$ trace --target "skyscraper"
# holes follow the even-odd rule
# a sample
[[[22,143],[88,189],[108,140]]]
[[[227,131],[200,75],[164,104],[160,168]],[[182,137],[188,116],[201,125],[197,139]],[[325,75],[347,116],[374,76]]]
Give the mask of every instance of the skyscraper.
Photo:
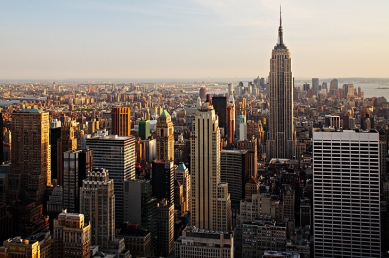
[[[218,115],[219,119],[219,128],[223,128],[224,132],[224,135],[220,135],[223,137],[227,135],[228,135],[228,130],[227,111],[227,97],[223,96],[212,96],[212,100],[211,102],[214,108],[216,115]]]
[[[74,151],[67,151],[62,154],[63,158],[63,170],[62,168],[63,174],[62,178],[63,194],[63,206],[68,212],[73,213],[79,213],[79,184],[78,186],[79,178],[79,156],[80,150],[76,150]]]
[[[237,137],[238,141],[245,141],[247,138],[247,126],[246,119],[245,115],[242,114],[237,117],[238,126],[237,131]]]
[[[151,182],[148,180],[129,180],[124,183],[124,220],[134,224],[138,224],[147,229],[151,234],[151,239],[153,252],[157,252],[157,244],[158,240],[157,235],[158,231],[157,218],[157,210],[158,206],[157,199],[152,196]]]
[[[122,223],[123,215],[123,182],[128,180],[135,179],[135,163],[136,159],[135,148],[135,137],[131,136],[122,136],[112,135],[108,136],[104,135],[98,135],[87,140],[86,144],[93,152],[93,166],[99,168],[104,168],[108,170],[110,179],[114,179],[115,207],[116,216],[115,217],[116,223]]]
[[[332,81],[331,79],[330,86],[330,90],[334,90],[338,89],[338,80],[337,79],[333,79]]]
[[[115,239],[115,205],[114,184],[113,180],[108,178],[108,170],[101,168],[89,172],[87,179],[83,180],[83,185],[80,189],[80,210],[82,214],[84,214],[86,221],[88,221],[92,224],[91,233],[91,241],[92,245],[99,245],[100,248],[109,248],[109,243]]]
[[[369,131],[369,132],[345,131],[341,132],[313,132],[313,202],[314,234],[315,238],[314,257],[380,257],[380,165],[379,136],[378,132]]]
[[[173,203],[167,202],[166,200],[162,200],[159,204],[157,211],[157,219],[158,231],[157,229],[158,235],[158,240],[157,255],[164,257],[167,257],[173,251],[174,247],[174,207]]]
[[[65,122],[63,123],[61,129],[60,138],[59,140],[58,138],[56,152],[57,150],[57,157],[53,157],[57,159],[57,178],[56,178],[59,185],[63,185],[63,154],[64,152],[77,149],[77,140],[74,135],[76,130],[75,123],[75,121],[71,121],[69,122]]]
[[[150,120],[140,120],[138,124],[139,128],[139,137],[143,140],[147,140],[150,135]]]
[[[229,84],[229,91],[230,93],[228,102],[227,107],[227,124],[226,128],[227,132],[226,131],[227,137],[227,143],[229,144],[233,143],[235,135],[235,104],[233,87],[230,87],[233,84]],[[230,89],[231,90],[233,91],[230,92]]]
[[[186,167],[184,163],[179,163],[175,171],[175,179],[179,181],[183,186],[184,206],[183,208],[184,212],[188,211],[189,209],[189,201],[191,182],[190,184],[191,178],[188,168]]]
[[[238,210],[240,205],[240,201],[245,198],[245,186],[246,182],[250,179],[249,169],[249,154],[247,150],[221,150],[221,180],[228,183],[228,187],[231,199],[231,204],[233,209]]]
[[[269,88],[270,99],[269,135],[267,143],[267,159],[276,158],[292,158],[295,154],[295,148],[293,116],[293,80],[291,68],[291,58],[289,49],[286,46],[283,41],[283,32],[281,16],[281,11],[280,14],[280,24],[278,32],[278,42],[272,51],[272,57],[270,61],[270,70],[269,77],[270,89]]]
[[[174,160],[174,126],[172,120],[171,122],[171,117],[167,110],[164,110],[161,114],[157,121],[156,129],[157,131],[157,136],[156,140],[157,148],[157,155],[156,159],[161,160]]]
[[[12,114],[12,120],[11,124],[12,132],[12,156],[11,171],[9,175],[9,185],[8,198],[9,202],[30,199],[41,203],[43,197],[47,186],[51,184],[51,177],[49,169],[49,131],[50,127],[49,118],[49,113],[34,109],[24,109]]]
[[[174,170],[175,170],[173,161],[154,160],[152,164],[152,177],[151,179],[153,196],[159,199],[167,199],[170,203],[174,203]]]
[[[312,88],[315,93],[317,93],[319,90],[319,78],[312,78]]]
[[[218,117],[209,102],[205,103],[196,111],[193,130],[191,138],[191,190],[190,207],[191,225],[195,226],[199,228],[214,230],[231,230],[231,201],[227,183],[221,183],[220,178],[220,133],[218,125]]]
[[[121,136],[130,136],[131,134],[131,119],[130,108],[128,107],[112,107],[111,115],[112,117],[112,133],[110,134]]]

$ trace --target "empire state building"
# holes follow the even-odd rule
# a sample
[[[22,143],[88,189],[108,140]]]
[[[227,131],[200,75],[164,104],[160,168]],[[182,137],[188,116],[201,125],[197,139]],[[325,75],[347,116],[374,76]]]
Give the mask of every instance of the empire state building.
[[[293,79],[291,69],[291,58],[289,49],[286,46],[283,41],[283,32],[281,14],[280,10],[280,24],[278,32],[278,42],[272,51],[272,57],[270,61],[270,68],[269,79],[270,89],[269,87],[270,102],[269,133],[267,143],[267,158],[285,158],[289,159],[295,156],[295,133],[293,121]]]

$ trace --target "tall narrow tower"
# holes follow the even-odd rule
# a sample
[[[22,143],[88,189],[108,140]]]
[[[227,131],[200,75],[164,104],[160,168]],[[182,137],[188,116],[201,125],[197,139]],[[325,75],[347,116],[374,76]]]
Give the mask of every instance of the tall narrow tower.
[[[57,159],[57,180],[58,184],[63,186],[64,180],[63,176],[64,168],[63,153],[69,151],[78,149],[77,148],[77,140],[74,134],[76,130],[75,121],[72,121],[68,122],[64,122],[61,128],[60,138],[57,143],[57,157],[52,157]]]
[[[157,132],[157,137],[156,141],[157,145],[157,157],[155,157],[159,160],[174,160],[174,128],[172,120],[171,122],[171,117],[169,113],[165,110],[161,113],[161,114],[157,121],[157,126],[156,124]]]
[[[191,137],[191,179],[190,208],[191,224],[199,228],[214,230],[231,230],[231,204],[230,195],[228,192],[228,183],[220,183],[220,133],[218,125],[218,118],[213,107],[210,103],[204,103],[196,112],[194,124],[194,130]]]
[[[130,136],[131,134],[131,119],[130,108],[128,107],[112,107],[111,115],[112,117],[112,133],[113,135],[124,136]]]
[[[281,8],[280,10],[280,24],[278,32],[278,42],[272,51],[272,57],[270,61],[270,71],[269,76],[270,90],[269,89],[270,98],[269,135],[267,145],[267,158],[292,158],[295,154],[295,148],[293,116],[293,79],[291,69],[291,59],[289,49],[284,45],[283,38],[283,32],[281,16]]]
[[[232,91],[229,96],[227,107],[227,143],[229,144],[233,143],[234,139],[235,131],[235,102],[233,92],[233,85],[231,84],[229,84],[229,91],[232,90]]]

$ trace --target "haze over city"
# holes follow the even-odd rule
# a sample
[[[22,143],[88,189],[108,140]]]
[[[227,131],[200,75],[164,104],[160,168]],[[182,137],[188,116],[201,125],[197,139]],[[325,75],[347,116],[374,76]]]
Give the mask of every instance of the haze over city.
[[[2,38],[0,53],[0,80],[49,79],[107,79],[228,78],[248,78],[267,76],[269,69],[270,49],[277,43],[277,36],[275,28],[278,24],[280,3],[275,1],[239,1],[235,0],[215,1],[196,0],[191,1],[0,1],[0,31]],[[385,13],[389,8],[388,1],[331,1],[300,1],[282,1],[282,15],[284,28],[285,44],[292,50],[293,66],[293,75],[298,78],[370,77],[381,78],[388,77],[389,51],[385,51],[389,36],[389,31],[382,28],[389,23],[389,16]]]

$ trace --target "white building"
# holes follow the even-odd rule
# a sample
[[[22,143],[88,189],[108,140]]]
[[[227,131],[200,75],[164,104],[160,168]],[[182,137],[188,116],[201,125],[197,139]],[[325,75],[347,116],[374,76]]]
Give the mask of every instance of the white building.
[[[218,124],[218,117],[215,113],[213,106],[208,103],[204,103],[196,112],[191,140],[191,166],[190,170],[191,174],[190,211],[190,221],[193,226],[210,230],[231,230],[231,204],[230,195],[228,192],[228,184],[220,182],[220,132]]]
[[[234,242],[233,233],[230,231],[218,231],[199,229],[195,227],[191,227],[187,226],[183,231],[181,236],[180,236],[175,243],[175,257],[186,258],[196,258],[200,257],[215,258],[234,258]]]
[[[91,237],[92,245],[99,245],[100,249],[109,247],[110,241],[115,240],[115,204],[114,185],[114,181],[108,177],[109,175],[107,170],[103,169],[94,169],[93,171],[89,172],[80,189],[80,212],[84,215],[86,220],[89,221],[92,226],[91,231]]]
[[[341,132],[313,132],[313,164],[314,228],[315,244],[314,257],[380,257],[380,170],[379,135],[377,131],[361,132],[349,131]]]

